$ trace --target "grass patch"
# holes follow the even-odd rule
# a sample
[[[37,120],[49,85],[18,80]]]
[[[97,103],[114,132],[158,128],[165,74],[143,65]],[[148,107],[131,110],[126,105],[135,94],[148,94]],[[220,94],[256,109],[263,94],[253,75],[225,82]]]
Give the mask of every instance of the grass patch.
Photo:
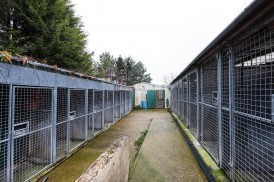
[[[143,143],[146,136],[148,132],[148,130],[143,131],[145,132],[141,132],[141,136],[139,137],[137,141],[135,141],[135,145],[140,147]]]

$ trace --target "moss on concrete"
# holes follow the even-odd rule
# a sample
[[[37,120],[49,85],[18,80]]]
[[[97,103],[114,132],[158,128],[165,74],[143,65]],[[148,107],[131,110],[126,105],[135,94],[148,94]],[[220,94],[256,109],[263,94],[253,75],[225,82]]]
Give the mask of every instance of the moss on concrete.
[[[86,170],[119,136],[124,135],[130,135],[130,167],[133,163],[137,152],[134,142],[140,137],[140,132],[145,131],[150,123],[151,117],[156,117],[153,115],[157,115],[160,110],[156,112],[152,111],[136,110],[126,117],[117,122],[110,126],[106,132],[101,131],[96,134],[89,142],[85,143],[81,149],[73,151],[73,154],[68,155],[66,160],[62,160],[60,164],[53,167],[47,170],[38,176],[40,177],[39,182],[48,175],[48,182],[67,182],[74,181],[80,177]],[[37,176],[36,180],[39,178]]]
[[[201,146],[195,146],[196,149],[202,158],[205,163],[211,171],[216,181],[224,182],[228,182],[229,180],[225,174],[223,172],[218,166],[212,158],[204,148],[200,145]],[[197,140],[182,121],[177,115],[173,113],[173,115],[183,129],[187,136],[190,140],[192,142],[198,142]]]

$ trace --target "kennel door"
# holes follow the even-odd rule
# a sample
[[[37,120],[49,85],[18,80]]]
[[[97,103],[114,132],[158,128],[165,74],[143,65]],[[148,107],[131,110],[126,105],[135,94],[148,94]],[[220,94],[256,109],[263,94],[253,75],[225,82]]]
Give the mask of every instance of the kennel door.
[[[33,87],[13,86],[13,107],[12,122],[11,161],[12,159],[11,166],[12,168],[11,177],[13,181],[26,181],[32,178],[39,173],[44,169],[50,165],[52,160],[52,144],[51,135],[52,123],[51,125],[53,108],[52,95],[53,92],[51,88]]]

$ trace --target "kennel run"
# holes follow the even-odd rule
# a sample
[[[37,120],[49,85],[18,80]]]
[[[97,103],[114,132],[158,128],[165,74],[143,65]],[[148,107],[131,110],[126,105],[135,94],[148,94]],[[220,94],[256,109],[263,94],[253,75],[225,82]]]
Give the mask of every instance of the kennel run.
[[[88,140],[92,138],[130,112],[132,108],[132,88],[112,83],[106,82],[96,78],[30,61],[26,66],[20,65],[20,61],[15,59],[12,64],[0,63],[0,166],[0,181],[27,181],[33,178],[40,173],[65,157]]]
[[[171,83],[172,111],[179,116],[189,129],[216,161],[219,166],[227,175],[233,181],[274,181],[274,61],[274,1],[257,0],[253,2],[190,63]]]

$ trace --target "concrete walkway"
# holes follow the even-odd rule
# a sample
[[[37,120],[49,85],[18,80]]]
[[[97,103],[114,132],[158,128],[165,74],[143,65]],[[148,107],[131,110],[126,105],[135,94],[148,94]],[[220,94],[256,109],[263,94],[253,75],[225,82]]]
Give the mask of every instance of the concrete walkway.
[[[106,131],[97,137],[54,169],[48,174],[48,182],[70,182],[74,181],[81,176],[92,163],[121,135],[130,135],[130,167],[131,181],[141,181],[139,182],[148,181],[206,181],[196,162],[190,150],[177,129],[175,123],[172,122],[172,118],[169,112],[163,109],[158,109],[156,110],[137,110],[132,112],[128,115],[112,126]],[[134,143],[147,128],[148,130],[148,134],[137,156],[138,150]]]
[[[193,182],[198,181],[206,181],[206,179],[198,166],[196,161],[189,148],[186,143],[177,129],[172,117],[167,111],[159,110],[157,113],[157,117],[153,118],[149,128],[148,133],[142,146],[135,161],[131,171],[130,177],[130,181],[134,181],[138,182],[145,181],[172,181],[172,182],[176,181],[180,182],[185,181],[189,181]]]

